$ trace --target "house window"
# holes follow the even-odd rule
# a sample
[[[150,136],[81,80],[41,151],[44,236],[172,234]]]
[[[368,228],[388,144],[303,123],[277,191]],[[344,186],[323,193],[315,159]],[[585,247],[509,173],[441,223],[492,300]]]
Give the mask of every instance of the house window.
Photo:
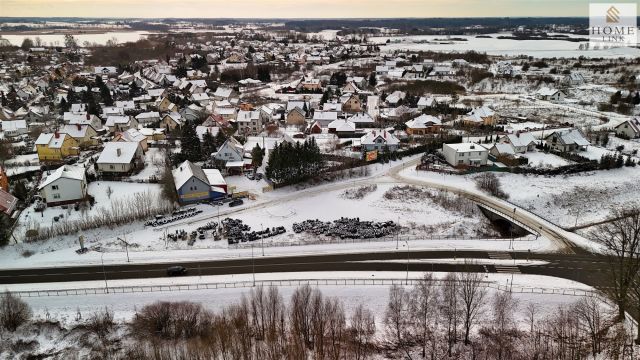
[[[58,185],[52,185],[52,190],[58,190],[59,189]]]
[[[53,194],[53,198],[56,199],[60,199],[60,194],[56,193],[57,194]]]
[[[109,165],[109,167],[112,171],[114,168],[114,166],[113,165]]]

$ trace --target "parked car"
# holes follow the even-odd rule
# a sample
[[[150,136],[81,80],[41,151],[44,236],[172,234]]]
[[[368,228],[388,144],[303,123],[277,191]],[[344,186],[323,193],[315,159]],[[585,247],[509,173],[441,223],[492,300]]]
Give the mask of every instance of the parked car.
[[[241,199],[235,199],[229,203],[229,207],[234,207],[239,206],[243,204],[243,200]]]
[[[181,266],[172,266],[168,268],[167,269],[167,276],[182,276],[187,274],[187,270],[185,267]]]

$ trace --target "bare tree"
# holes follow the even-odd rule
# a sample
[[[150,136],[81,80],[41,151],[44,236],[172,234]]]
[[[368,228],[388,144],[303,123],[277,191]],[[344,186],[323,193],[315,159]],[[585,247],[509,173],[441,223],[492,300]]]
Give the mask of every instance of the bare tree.
[[[618,321],[624,320],[630,291],[635,278],[637,277],[640,269],[640,209],[634,208],[626,210],[613,210],[612,215],[613,221],[598,226],[595,231],[595,237],[599,243],[603,245],[609,264],[609,270],[612,282],[612,286],[609,294],[617,304],[618,310]]]
[[[591,351],[594,358],[602,352],[602,344],[604,341],[606,336],[606,332],[610,325],[608,318],[603,312],[600,302],[596,297],[587,297],[579,300],[574,307],[574,311],[578,319],[580,324],[591,340]]]
[[[447,353],[450,358],[452,355],[453,346],[458,340],[458,335],[457,333],[459,324],[460,310],[460,304],[458,296],[458,281],[455,273],[449,273],[445,278],[445,282],[442,287],[441,304],[440,308],[446,328],[447,346]]]
[[[369,348],[376,331],[375,319],[374,314],[361,304],[356,307],[350,320],[350,326],[349,330],[352,341],[352,355],[354,360],[362,360],[366,359],[369,353]]]
[[[518,333],[516,328],[515,315],[518,305],[511,292],[498,292],[493,296],[491,309],[492,315],[491,325],[480,330],[480,332],[493,357],[498,360],[503,360],[511,358],[507,356],[515,347],[514,341]]]
[[[408,311],[409,295],[402,286],[396,285],[391,285],[389,292],[389,298],[387,308],[385,314],[385,325],[387,329],[387,333],[395,347],[400,350],[404,351],[409,358],[411,358],[408,347],[408,323],[410,317]]]
[[[28,321],[31,317],[32,313],[29,305],[20,298],[8,291],[5,291],[0,298],[0,326],[9,331],[15,331],[19,326]]]
[[[470,343],[469,338],[470,330],[475,324],[476,320],[482,309],[485,303],[485,299],[487,291],[482,281],[483,276],[479,273],[465,272],[459,274],[458,277],[459,284],[458,288],[460,299],[462,303],[463,317],[463,324],[465,331],[464,340],[465,346]]]
[[[438,294],[437,290],[435,286],[435,281],[431,274],[424,274],[422,278],[417,283],[412,292],[411,310],[415,317],[416,336],[420,345],[422,346],[422,357],[426,358],[426,350],[429,343],[434,341],[434,324],[438,314],[436,301]],[[432,357],[434,355],[432,350]]]

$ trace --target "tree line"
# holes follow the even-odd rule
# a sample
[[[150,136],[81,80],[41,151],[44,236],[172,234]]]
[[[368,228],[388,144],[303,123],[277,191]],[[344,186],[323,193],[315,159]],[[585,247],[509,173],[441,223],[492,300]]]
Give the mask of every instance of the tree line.
[[[268,162],[265,173],[266,177],[277,184],[292,184],[306,180],[319,174],[321,170],[325,168],[325,161],[314,138],[310,137],[302,143],[298,142],[294,144],[287,142],[283,142],[277,145],[269,153]]]
[[[630,359],[629,346],[632,338],[625,324],[616,322],[597,297],[584,297],[573,303],[547,307],[531,302],[523,306],[511,291],[489,291],[483,280],[483,273],[448,273],[442,280],[426,274],[411,286],[392,285],[389,289],[386,307],[377,311],[359,303],[348,312],[344,303],[337,298],[325,296],[321,290],[305,285],[295,289],[287,302],[276,287],[256,286],[234,303],[229,303],[217,312],[207,309],[202,303],[158,301],[144,306],[126,323],[116,324],[111,310],[98,311],[84,321],[79,310],[73,332],[87,340],[74,345],[92,353],[95,358],[152,360],[265,359],[363,360],[376,358],[403,359],[517,360],[542,359],[578,360],[595,358],[612,359]],[[0,326],[10,333],[30,324],[31,310],[23,300],[6,292],[0,299]],[[79,351],[71,346],[66,351]],[[17,345],[6,349],[21,349]]]

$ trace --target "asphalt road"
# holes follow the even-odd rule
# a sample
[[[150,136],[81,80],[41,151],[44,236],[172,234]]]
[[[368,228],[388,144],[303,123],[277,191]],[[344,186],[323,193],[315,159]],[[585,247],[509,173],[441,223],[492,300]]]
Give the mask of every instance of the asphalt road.
[[[407,252],[401,250],[385,252],[310,255],[279,257],[260,257],[242,259],[154,264],[130,264],[99,266],[59,267],[55,268],[0,270],[0,284],[32,283],[103,280],[105,276],[109,279],[124,279],[166,277],[166,268],[173,265],[180,265],[188,268],[188,275],[219,275],[253,273],[323,271],[406,271]],[[422,271],[457,272],[461,271],[484,272],[499,272],[495,265],[438,263],[437,259],[483,259],[488,262],[492,259],[544,260],[549,264],[539,265],[506,266],[517,273],[546,275],[574,280],[596,287],[608,286],[605,271],[607,267],[606,259],[596,255],[558,254],[546,253],[469,251],[409,251],[409,259],[432,259],[428,262],[410,262],[408,271]],[[504,273],[505,261],[496,261]]]

